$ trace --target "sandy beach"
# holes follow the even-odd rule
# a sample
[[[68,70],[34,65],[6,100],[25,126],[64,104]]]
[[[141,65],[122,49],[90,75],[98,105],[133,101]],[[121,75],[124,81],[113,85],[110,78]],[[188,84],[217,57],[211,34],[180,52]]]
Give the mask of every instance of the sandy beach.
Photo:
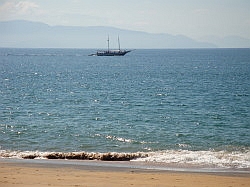
[[[81,186],[86,187],[107,186],[111,187],[116,186],[135,186],[175,187],[212,187],[216,186],[225,187],[240,187],[238,186],[247,187],[250,183],[250,174],[248,173],[243,174],[237,173],[236,174],[230,173],[201,173],[181,172],[161,171],[126,168],[112,168],[84,166],[66,165],[41,164],[22,162],[12,162],[0,161],[0,186],[7,187],[19,187],[30,186],[34,187],[47,186],[59,187],[64,186]]]

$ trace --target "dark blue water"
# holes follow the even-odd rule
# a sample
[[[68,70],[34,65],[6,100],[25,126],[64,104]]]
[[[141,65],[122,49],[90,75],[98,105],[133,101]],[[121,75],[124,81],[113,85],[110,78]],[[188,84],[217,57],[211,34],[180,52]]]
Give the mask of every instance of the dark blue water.
[[[250,128],[250,49],[193,49],[161,50],[135,50],[123,57],[107,57],[87,56],[95,50],[67,49],[0,49],[0,149],[14,151],[54,151],[69,152],[73,151],[102,152],[128,152],[147,151],[154,152],[174,150],[197,151],[226,151],[231,153],[237,151],[244,154],[249,163]]]

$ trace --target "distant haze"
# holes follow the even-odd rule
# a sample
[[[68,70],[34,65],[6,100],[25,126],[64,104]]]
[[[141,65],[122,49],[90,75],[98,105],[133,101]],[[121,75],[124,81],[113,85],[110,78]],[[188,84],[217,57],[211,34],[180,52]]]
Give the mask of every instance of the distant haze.
[[[230,40],[235,42],[235,37],[238,37],[250,39],[250,0],[69,0],[62,0],[58,1],[54,0],[0,0],[0,21],[25,20],[45,23],[52,26],[60,25],[67,26],[80,26],[84,27],[91,26],[99,26],[112,27],[136,31],[141,31],[149,33],[161,33],[173,35],[183,35],[196,40],[200,40],[203,38],[219,37],[220,42],[224,38],[234,36]],[[225,45],[229,42],[223,42]]]
[[[209,38],[203,38],[203,42],[194,40],[186,36],[182,35],[159,34],[155,34],[139,31],[128,30],[111,27],[101,26],[79,27],[81,26],[50,26],[46,24],[37,22],[23,21],[14,21],[0,22],[0,47],[43,48],[100,48],[102,49],[107,47],[107,38],[109,35],[110,41],[110,48],[118,48],[117,39],[119,35],[121,43],[121,48],[128,48],[132,49],[141,48],[202,48],[229,47],[250,47],[250,40],[245,38],[237,37],[217,38],[213,37]]]

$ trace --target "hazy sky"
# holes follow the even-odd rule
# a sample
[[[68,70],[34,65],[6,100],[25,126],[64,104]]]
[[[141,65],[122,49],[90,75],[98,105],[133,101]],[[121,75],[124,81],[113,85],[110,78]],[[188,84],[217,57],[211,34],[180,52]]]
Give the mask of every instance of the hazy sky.
[[[166,33],[175,35],[182,34],[195,39],[209,35],[216,35],[222,37],[232,35],[236,35],[250,39],[250,0],[22,0],[0,0],[0,21],[15,20],[27,20],[43,22],[52,25],[90,26],[102,25],[103,26],[111,26],[126,29],[144,31],[152,33]]]

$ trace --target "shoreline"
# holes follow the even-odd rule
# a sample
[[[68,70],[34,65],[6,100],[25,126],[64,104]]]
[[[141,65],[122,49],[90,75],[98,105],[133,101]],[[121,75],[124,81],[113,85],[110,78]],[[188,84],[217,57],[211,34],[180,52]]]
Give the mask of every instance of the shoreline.
[[[10,165],[33,166],[45,168],[73,168],[81,170],[85,170],[108,171],[123,171],[134,170],[142,172],[152,172],[167,173],[171,172],[178,173],[196,173],[216,175],[235,176],[243,176],[245,175],[250,177],[250,168],[221,168],[208,166],[208,167],[204,166],[194,165],[184,165],[160,163],[153,162],[135,161],[111,161],[89,160],[78,160],[56,159],[30,159],[8,158],[0,158],[0,164],[4,163]]]
[[[250,168],[232,168],[214,167],[202,165],[187,165],[160,163],[155,162],[135,161],[111,161],[91,160],[57,159],[31,159],[9,158],[0,158],[0,163],[12,164],[17,165],[26,165],[42,167],[54,167],[52,168],[63,167],[67,168],[69,167],[73,167],[77,169],[81,169],[85,170],[86,169],[103,171],[117,171],[136,170],[146,172],[167,172],[188,173],[199,173],[221,175],[229,175],[227,176],[236,175],[250,175]]]
[[[92,161],[76,161],[32,160],[4,159],[0,159],[0,186],[10,187],[11,186],[15,187],[32,186],[38,187],[43,186],[52,186],[56,187],[63,186],[128,186],[154,186],[199,187],[205,187],[219,186],[226,187],[247,186],[250,182],[250,172],[242,173],[214,172],[210,173],[204,172],[179,171],[161,170],[149,169],[134,167],[134,164],[130,165],[127,163],[113,163],[115,162],[108,163],[101,161],[94,162]]]

